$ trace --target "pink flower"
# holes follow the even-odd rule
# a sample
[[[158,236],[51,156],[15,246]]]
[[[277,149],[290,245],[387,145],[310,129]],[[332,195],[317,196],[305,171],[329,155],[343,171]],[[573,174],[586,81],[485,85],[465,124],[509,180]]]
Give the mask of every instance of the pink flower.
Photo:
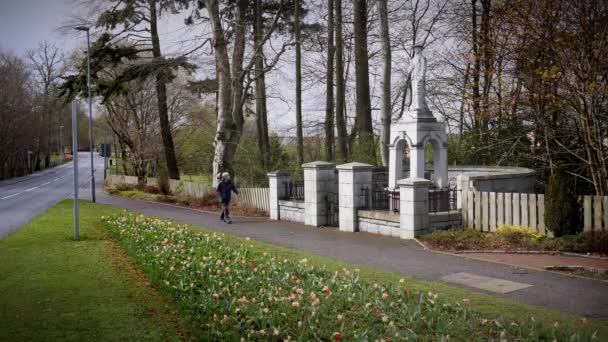
[[[215,294],[212,294],[212,298],[214,299],[218,299],[219,297],[219,295],[217,293],[213,293]]]
[[[388,298],[388,294],[387,292],[383,292],[381,296],[382,299],[385,300]]]
[[[468,306],[472,303],[471,302],[470,299],[465,299],[467,298],[463,299],[463,303]]]
[[[297,301],[295,301],[291,303],[292,307],[295,307],[296,308],[300,306],[299,302]]]
[[[340,321],[344,320],[343,319],[343,315],[342,314],[338,314],[337,316],[337,320]]]

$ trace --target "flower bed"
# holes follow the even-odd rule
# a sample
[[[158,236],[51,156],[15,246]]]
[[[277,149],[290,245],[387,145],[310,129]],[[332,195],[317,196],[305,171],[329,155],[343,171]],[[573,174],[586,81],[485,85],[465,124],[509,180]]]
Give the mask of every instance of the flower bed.
[[[555,326],[544,326],[531,320],[513,322],[485,319],[469,309],[472,303],[466,299],[461,303],[445,302],[438,294],[409,291],[405,280],[393,285],[369,283],[360,280],[358,269],[344,269],[334,272],[311,265],[307,260],[277,259],[273,254],[254,251],[245,239],[230,238],[230,244],[223,234],[191,231],[187,226],[156,219],[125,213],[104,219],[110,229],[128,253],[163,292],[173,298],[194,336],[199,339],[224,340],[314,340],[319,341],[342,340],[443,340],[570,340],[572,333]],[[579,331],[574,337],[580,340],[590,340],[591,336]]]
[[[420,239],[436,249],[457,251],[462,250],[504,250],[515,251],[522,250],[555,251],[581,253],[590,253],[602,255],[608,254],[608,232],[585,232],[574,235],[563,236],[558,238],[549,238],[525,227],[511,226],[502,226],[494,232],[482,232],[472,229],[453,229],[435,232],[424,236]]]

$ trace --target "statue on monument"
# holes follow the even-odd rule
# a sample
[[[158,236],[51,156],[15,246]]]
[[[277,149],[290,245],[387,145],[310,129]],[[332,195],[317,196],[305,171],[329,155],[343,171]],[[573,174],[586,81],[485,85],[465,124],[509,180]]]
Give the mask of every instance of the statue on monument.
[[[417,44],[414,48],[414,55],[410,63],[411,85],[412,90],[411,97],[412,100],[409,109],[410,111],[423,112],[425,113],[430,112],[426,103],[425,77],[426,71],[426,59],[422,53],[423,47]]]

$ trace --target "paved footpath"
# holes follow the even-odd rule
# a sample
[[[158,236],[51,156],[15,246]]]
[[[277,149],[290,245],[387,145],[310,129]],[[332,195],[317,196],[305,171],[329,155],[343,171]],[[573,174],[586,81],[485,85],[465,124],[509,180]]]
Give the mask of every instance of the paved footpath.
[[[289,222],[250,218],[237,218],[232,225],[220,223],[217,215],[207,214],[198,211],[161,204],[138,201],[99,193],[98,202],[168,219],[221,231],[308,252],[322,256],[428,280],[445,282],[519,302],[536,305],[573,313],[596,319],[608,319],[608,283],[594,280],[575,278],[549,272],[538,271],[427,251],[415,242],[364,233],[345,233],[331,228],[315,228]]]

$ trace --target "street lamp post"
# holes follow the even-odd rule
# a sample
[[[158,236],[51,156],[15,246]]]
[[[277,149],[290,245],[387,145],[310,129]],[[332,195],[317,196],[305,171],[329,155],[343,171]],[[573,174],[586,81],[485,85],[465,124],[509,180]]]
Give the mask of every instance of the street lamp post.
[[[91,91],[90,68],[90,28],[87,26],[78,26],[74,28],[79,31],[86,31],[87,35],[87,86],[88,90],[89,112],[89,129],[90,151],[91,175],[91,183],[92,201],[96,203],[95,192],[95,182],[94,171],[93,138],[92,115],[92,102]]]
[[[59,130],[60,139],[59,140],[59,147],[60,163],[63,163],[64,159],[63,144],[62,146],[63,141],[62,136],[62,130],[64,126],[62,125],[60,125]]]
[[[104,145],[103,149],[104,155],[104,182],[107,176],[108,160],[108,150],[107,131],[107,121],[104,126]]]

